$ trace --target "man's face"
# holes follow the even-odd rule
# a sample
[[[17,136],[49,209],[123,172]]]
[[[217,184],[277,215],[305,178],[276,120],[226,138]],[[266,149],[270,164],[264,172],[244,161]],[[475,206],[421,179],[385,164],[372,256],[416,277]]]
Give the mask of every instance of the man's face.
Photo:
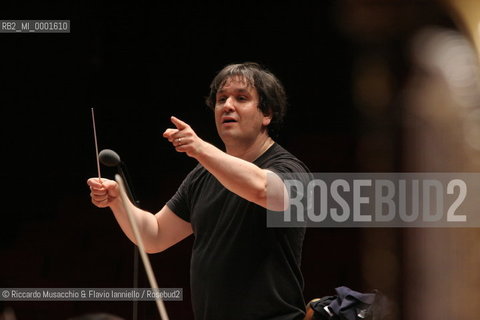
[[[258,107],[259,103],[259,98],[257,90],[241,77],[232,77],[227,79],[225,85],[216,93],[215,119],[217,130],[220,136],[225,143],[232,142],[248,141],[253,142],[260,134],[266,130],[266,126],[270,123],[271,117],[265,116]]]

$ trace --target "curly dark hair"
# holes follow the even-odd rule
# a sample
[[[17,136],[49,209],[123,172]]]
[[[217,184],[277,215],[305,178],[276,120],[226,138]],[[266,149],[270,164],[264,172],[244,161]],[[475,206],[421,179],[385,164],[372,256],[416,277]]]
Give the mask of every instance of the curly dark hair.
[[[253,62],[246,62],[239,64],[231,64],[224,67],[214,78],[210,86],[210,93],[206,100],[207,106],[213,110],[215,108],[217,91],[221,89],[229,78],[236,77],[241,77],[250,85],[256,89],[259,96],[259,103],[258,108],[262,111],[264,115],[271,115],[272,119],[267,129],[270,136],[273,137],[277,136],[287,109],[287,97],[283,86],[277,77],[268,70],[257,63]]]

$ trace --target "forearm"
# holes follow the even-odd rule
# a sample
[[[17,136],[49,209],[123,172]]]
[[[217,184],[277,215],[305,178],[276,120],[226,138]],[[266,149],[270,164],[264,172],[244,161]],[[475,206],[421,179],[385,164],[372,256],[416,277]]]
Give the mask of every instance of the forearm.
[[[252,163],[230,155],[210,144],[205,142],[196,158],[209,172],[215,176],[220,183],[232,192],[247,200],[258,204],[264,207],[267,205],[267,172]]]
[[[168,129],[164,132],[163,136],[171,142],[177,152],[183,152],[199,161],[209,172],[215,176],[220,183],[230,191],[247,200],[269,209],[277,211],[283,211],[288,201],[285,187],[282,180],[275,174],[267,169],[263,169],[250,162],[228,154],[199,138],[188,124],[172,116],[172,121],[178,129]]]
[[[131,213],[136,223],[146,251],[148,252],[154,247],[156,239],[158,235],[158,225],[154,215],[135,206],[129,201],[127,204],[130,214]],[[118,198],[111,203],[110,207],[120,227],[127,237],[138,246],[138,242],[135,236],[125,207],[120,198]]]

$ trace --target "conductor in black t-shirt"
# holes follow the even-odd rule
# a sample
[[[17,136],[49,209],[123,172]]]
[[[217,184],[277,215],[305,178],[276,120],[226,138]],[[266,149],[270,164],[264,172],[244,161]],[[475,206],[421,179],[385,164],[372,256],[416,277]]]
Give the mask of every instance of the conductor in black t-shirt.
[[[309,172],[306,166],[272,139],[282,121],[286,107],[286,96],[282,84],[272,73],[255,63],[229,64],[220,71],[211,83],[207,104],[214,112],[217,131],[225,146],[225,152],[201,139],[188,124],[175,117],[170,118],[176,128],[168,128],[163,135],[176,150],[196,159],[199,163],[187,176],[175,194],[158,213],[153,214],[128,204],[138,223],[146,250],[150,253],[161,252],[192,234],[195,238],[191,258],[191,276],[192,306],[196,320],[234,319],[239,320],[255,319],[296,320],[304,318],[303,278],[300,269],[301,252],[305,228],[267,228],[266,223],[266,209],[283,212],[288,204],[287,192],[280,175]],[[110,207],[123,231],[134,242],[134,237],[121,200],[117,183],[107,179],[92,178],[87,181],[91,191],[92,202],[99,207]]]

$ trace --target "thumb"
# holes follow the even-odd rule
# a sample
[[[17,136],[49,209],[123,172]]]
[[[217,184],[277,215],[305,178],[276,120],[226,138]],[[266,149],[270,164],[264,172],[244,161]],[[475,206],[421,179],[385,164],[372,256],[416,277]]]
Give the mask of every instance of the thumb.
[[[167,128],[163,134],[163,137],[167,138],[167,139],[171,137],[171,136],[179,131],[180,130],[176,129],[168,128],[168,130]]]
[[[107,180],[103,182],[103,186],[107,191],[110,196],[114,197],[118,196],[119,192],[119,187],[117,182],[112,180]]]

